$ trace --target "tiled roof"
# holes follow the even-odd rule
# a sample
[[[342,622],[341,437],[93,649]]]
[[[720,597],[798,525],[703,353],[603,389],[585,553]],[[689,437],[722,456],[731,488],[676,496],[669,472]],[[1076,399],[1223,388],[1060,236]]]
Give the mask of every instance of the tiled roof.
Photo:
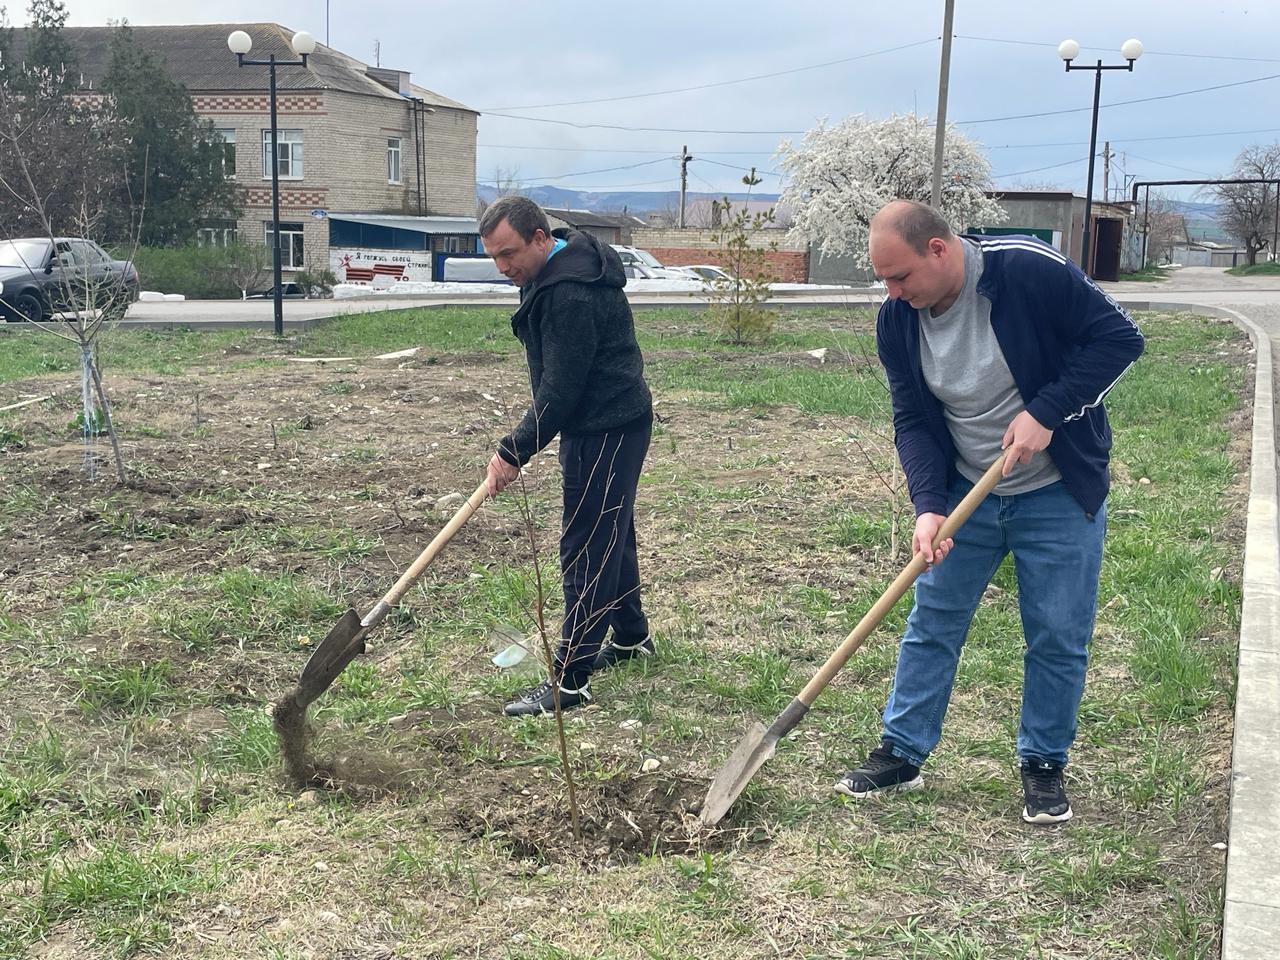
[[[266,67],[241,67],[226,45],[230,32],[243,29],[253,40],[250,59],[265,59],[273,54],[279,59],[297,60],[289,43],[295,32],[275,23],[130,26],[135,42],[167,64],[171,76],[193,93],[207,91],[259,91],[268,88]],[[362,95],[404,99],[397,93],[367,75],[367,65],[339,51],[318,43],[315,52],[308,57],[307,67],[285,67],[277,70],[277,87],[282,90],[334,89]],[[110,64],[112,39],[117,27],[67,27],[62,32],[76,53],[83,88],[99,88]],[[475,112],[465,105],[414,85],[411,92],[430,106],[445,107]],[[25,29],[14,30],[14,57],[21,61],[25,44]]]

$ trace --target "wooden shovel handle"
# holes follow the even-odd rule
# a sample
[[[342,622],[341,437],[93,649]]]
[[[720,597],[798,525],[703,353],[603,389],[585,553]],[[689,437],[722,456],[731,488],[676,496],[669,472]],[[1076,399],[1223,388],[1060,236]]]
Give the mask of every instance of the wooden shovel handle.
[[[487,481],[482,481],[470,497],[455,513],[448,523],[433,539],[378,603],[361,621],[362,627],[369,628],[379,623],[404,595],[421,577],[425,571],[456,533],[481,506],[487,497]]]
[[[917,553],[805,687],[797,697],[806,707],[810,707],[851,656],[874,630],[925,569],[927,565],[922,553]],[[944,521],[933,541],[934,550],[944,540],[952,537],[981,501],[992,491],[999,481],[1007,455],[1003,452]]]

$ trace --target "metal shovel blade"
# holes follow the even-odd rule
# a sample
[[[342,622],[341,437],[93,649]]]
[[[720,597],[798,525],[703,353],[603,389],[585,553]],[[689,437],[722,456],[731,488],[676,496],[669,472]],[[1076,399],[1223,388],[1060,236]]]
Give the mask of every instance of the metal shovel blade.
[[[364,646],[361,637],[364,630],[360,617],[354,609],[349,609],[314,651],[303,669],[293,696],[300,708],[304,709],[324,692],[349,663],[364,650]]]
[[[756,722],[737,745],[716,776],[709,789],[700,814],[703,825],[712,826],[721,820],[742,792],[755,773],[775,752],[777,737],[770,737],[763,724]]]

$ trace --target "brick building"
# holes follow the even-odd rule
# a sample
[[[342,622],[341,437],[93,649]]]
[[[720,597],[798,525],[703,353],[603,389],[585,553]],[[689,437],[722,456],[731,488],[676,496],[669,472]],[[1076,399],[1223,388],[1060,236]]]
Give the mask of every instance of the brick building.
[[[648,251],[664,265],[710,264],[732,269],[723,251],[713,240],[714,232],[706,229],[681,229],[669,227],[649,227],[632,231],[632,244]],[[777,280],[788,282],[806,282],[809,278],[809,253],[806,243],[788,238],[785,230],[765,229],[750,237],[750,246],[767,250],[765,260]]]
[[[407,71],[372,67],[320,43],[304,67],[277,67],[277,111],[282,261],[285,271],[331,266],[342,280],[348,266],[358,275],[430,279],[445,254],[477,252],[475,185],[477,110],[412,83]],[[197,115],[212,122],[225,142],[225,169],[243,188],[244,211],[239,220],[201,223],[200,242],[221,243],[233,238],[268,243],[271,225],[269,70],[259,66],[240,67],[226,45],[229,33],[243,29],[254,41],[249,58],[297,60],[289,43],[294,31],[273,23],[130,27],[136,42],[165,63],[171,76],[187,88]],[[66,28],[63,33],[78,55],[83,91],[97,88],[109,65],[113,28]]]

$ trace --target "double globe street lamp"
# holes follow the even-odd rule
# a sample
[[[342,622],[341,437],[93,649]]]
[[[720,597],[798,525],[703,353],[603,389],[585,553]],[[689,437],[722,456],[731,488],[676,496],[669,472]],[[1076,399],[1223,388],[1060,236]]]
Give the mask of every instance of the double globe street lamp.
[[[244,58],[252,48],[252,39],[246,31],[236,30],[229,35],[227,41],[228,49],[237,56],[239,66],[269,66],[269,88],[271,160],[274,311],[274,332],[278,337],[283,335],[281,244],[279,203],[279,163],[277,117],[277,96],[276,67],[281,66],[307,66],[307,58],[316,48],[316,40],[306,31],[296,33],[291,40],[291,47],[300,60],[278,60],[273,52],[266,60],[249,60]]]
[[[1102,70],[1121,70],[1132,71],[1136,60],[1142,55],[1143,45],[1136,39],[1129,39],[1121,46],[1121,53],[1127,63],[1123,65],[1104,65],[1100,58],[1094,65],[1073,65],[1072,61],[1080,54],[1080,44],[1073,39],[1066,39],[1058,47],[1058,54],[1065,63],[1065,70],[1095,70],[1095,85],[1092,114],[1091,136],[1089,150],[1087,190],[1082,239],[1081,267],[1089,276],[1093,273],[1090,263],[1091,211],[1093,191],[1095,154],[1101,78]]]

